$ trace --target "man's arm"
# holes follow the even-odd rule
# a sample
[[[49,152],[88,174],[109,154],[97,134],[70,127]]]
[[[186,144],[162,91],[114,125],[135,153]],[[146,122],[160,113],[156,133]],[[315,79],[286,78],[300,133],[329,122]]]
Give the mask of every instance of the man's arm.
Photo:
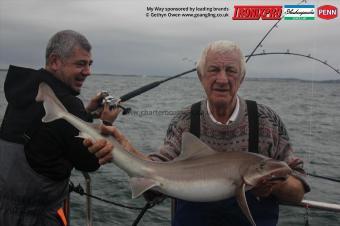
[[[264,112],[266,112],[267,116],[270,120],[268,124],[272,123],[274,138],[275,136],[273,147],[269,156],[279,161],[285,161],[291,168],[294,172],[284,181],[269,181],[264,183],[268,185],[267,194],[265,195],[273,194],[279,201],[284,202],[300,202],[303,198],[304,194],[310,191],[310,187],[305,180],[305,173],[303,169],[303,163],[302,159],[298,158],[293,155],[293,149],[289,139],[288,132],[283,122],[279,116],[274,111],[267,107],[266,106]]]
[[[99,159],[99,164],[103,165],[104,164],[112,161],[113,155],[114,155],[112,152],[114,148],[113,144],[104,139],[96,141],[94,144],[91,139],[85,139],[83,142],[84,146],[93,154]],[[128,151],[133,154],[142,159],[149,160],[148,156],[143,153],[132,146],[131,144],[127,139],[119,130],[112,126],[108,126],[102,125],[100,129],[103,134],[113,136],[121,145],[124,149],[124,150]]]
[[[174,117],[171,122],[167,131],[167,134],[163,145],[158,152],[156,152],[146,155],[132,146],[130,142],[126,138],[119,130],[114,127],[110,126],[102,126],[100,131],[104,134],[108,135],[112,135],[122,146],[126,150],[133,154],[142,159],[156,161],[168,161],[173,159],[179,155],[180,151],[181,139],[181,135],[183,131],[187,128],[189,123],[188,116],[190,114],[189,110],[185,110]],[[89,139],[85,139],[83,143],[88,149],[92,153],[98,158],[100,164],[104,164],[112,160],[112,156],[103,157],[108,151],[108,149],[112,148],[112,144],[104,140],[101,140],[94,143]]]

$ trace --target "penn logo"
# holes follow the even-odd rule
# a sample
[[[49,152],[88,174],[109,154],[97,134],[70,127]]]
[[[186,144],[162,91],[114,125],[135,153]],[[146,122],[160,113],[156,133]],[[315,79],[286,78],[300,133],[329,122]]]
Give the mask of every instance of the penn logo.
[[[336,18],[338,16],[338,12],[337,7],[330,5],[324,5],[317,8],[318,17],[324,19],[328,20]]]
[[[249,5],[235,5],[234,8],[234,14],[232,18],[234,20],[260,20],[258,19],[267,20],[278,20],[281,18],[282,10],[282,6],[269,6]]]

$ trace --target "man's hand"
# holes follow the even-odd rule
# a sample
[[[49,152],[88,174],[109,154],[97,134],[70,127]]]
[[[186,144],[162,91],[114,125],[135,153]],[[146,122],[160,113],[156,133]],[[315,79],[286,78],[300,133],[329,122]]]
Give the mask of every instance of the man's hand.
[[[118,108],[113,108],[115,109],[110,108],[109,104],[105,102],[103,107],[102,102],[104,97],[105,98],[108,94],[104,92],[100,92],[102,93],[98,93],[95,97],[93,97],[86,108],[87,112],[92,114],[94,118],[99,118],[105,122],[109,124],[112,124],[118,116],[122,109]]]
[[[113,155],[112,153],[113,149],[113,144],[110,142],[104,139],[99,140],[94,143],[89,139],[85,139],[83,142],[84,146],[88,148],[89,151],[95,155],[98,159],[99,164],[102,165],[112,161]]]
[[[112,124],[116,119],[121,111],[121,109],[117,107],[118,108],[110,109],[110,108],[108,103],[105,103],[103,108],[101,112],[99,112],[100,116],[99,114],[100,119],[104,122],[106,122],[112,125]]]
[[[127,139],[116,127],[112,126],[103,126],[105,125],[101,126],[101,133],[106,135],[110,135],[114,137],[114,139],[118,141],[126,151],[133,152],[136,150],[134,148]]]
[[[273,181],[269,180],[265,180],[261,182],[255,187],[251,190],[255,196],[262,197],[268,197],[269,195],[273,195],[280,201],[286,203],[299,203],[303,199],[304,193],[304,188],[301,181],[293,176],[291,175],[285,180],[275,180]]]
[[[276,180],[272,181],[270,180],[264,179],[252,189],[252,192],[255,196],[260,197],[266,197],[270,196],[277,186],[280,186],[280,184],[284,183],[284,180]]]
[[[101,92],[99,93],[91,99],[89,103],[86,108],[85,108],[88,113],[91,113],[97,110],[101,105],[101,103],[103,99],[107,94],[105,92]]]
[[[96,157],[99,158],[99,164],[104,164],[108,162],[111,162],[114,156],[113,151],[114,147],[112,143],[108,140],[104,139],[99,140],[95,142],[90,139],[85,139],[83,142],[84,146],[88,148],[88,149],[91,153],[95,154]],[[101,128],[101,133],[105,135],[110,135],[114,137],[116,141],[120,143],[120,144],[126,151],[130,152],[140,158],[144,159],[149,160],[147,156],[135,149],[120,131],[116,128],[112,126],[109,126],[101,125],[100,130]]]

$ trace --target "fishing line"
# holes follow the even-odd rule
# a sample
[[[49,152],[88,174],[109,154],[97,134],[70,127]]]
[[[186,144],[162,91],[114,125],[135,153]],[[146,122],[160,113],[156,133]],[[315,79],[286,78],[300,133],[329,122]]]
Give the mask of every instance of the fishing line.
[[[137,210],[144,210],[145,207],[136,207],[130,206],[123,204],[112,201],[111,201],[86,193],[81,185],[79,184],[75,187],[72,182],[70,182],[69,187],[69,192],[74,192],[82,196],[84,195],[100,201],[107,203],[124,208],[128,209]],[[150,206],[150,208],[152,207],[154,206]]]
[[[133,210],[141,210],[137,217],[134,221],[132,225],[133,226],[137,226],[140,221],[144,215],[147,211],[149,209],[153,208],[157,203],[158,202],[149,201],[148,200],[144,206],[145,207],[138,207],[130,206],[111,201],[86,193],[80,184],[77,184],[79,185],[75,187],[73,183],[71,181],[69,184],[69,193],[74,192],[82,196],[84,195],[97,200],[110,204],[120,207]]]
[[[148,209],[152,208],[155,204],[151,204],[150,202],[147,202],[144,207],[143,207],[141,211],[133,223],[132,226],[137,226],[137,225],[144,215]]]
[[[340,183],[340,179],[337,179],[329,177],[319,175],[308,173],[306,173],[306,175],[321,179],[327,180],[335,182]]]

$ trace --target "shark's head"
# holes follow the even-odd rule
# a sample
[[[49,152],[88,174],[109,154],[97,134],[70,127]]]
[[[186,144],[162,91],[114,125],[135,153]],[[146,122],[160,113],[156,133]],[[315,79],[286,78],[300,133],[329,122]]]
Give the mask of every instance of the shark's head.
[[[266,158],[259,161],[254,164],[249,165],[248,169],[243,177],[244,180],[247,185],[254,186],[264,179],[269,180],[285,180],[292,172],[291,168],[290,168],[286,162],[269,159]]]

